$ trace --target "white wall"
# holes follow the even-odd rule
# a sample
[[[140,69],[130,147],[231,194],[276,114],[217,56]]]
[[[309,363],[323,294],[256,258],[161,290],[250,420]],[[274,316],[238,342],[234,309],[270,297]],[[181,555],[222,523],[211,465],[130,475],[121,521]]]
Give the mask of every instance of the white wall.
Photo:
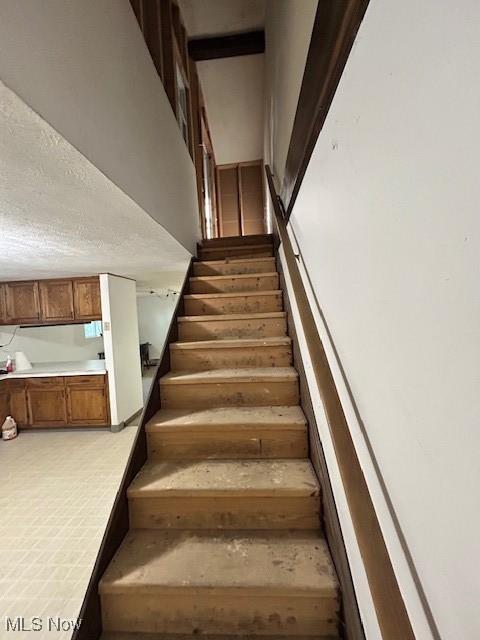
[[[108,274],[100,274],[100,282],[106,368],[108,372],[111,416],[112,425],[118,425],[129,419],[143,407],[142,375],[140,363],[138,321],[136,294],[136,284],[133,280]]]
[[[215,156],[217,164],[224,164],[256,160],[263,157],[264,74],[264,54],[226,58],[199,62],[197,67],[204,97]]]
[[[312,157],[291,220],[315,292],[320,303],[396,513],[442,638],[480,638],[479,593],[480,517],[478,507],[480,429],[480,305],[478,258],[480,251],[480,183],[478,176],[480,83],[476,82],[480,71],[480,5],[472,0],[459,3],[434,0],[400,2],[372,0]],[[345,393],[331,347],[327,344],[350,424],[418,638],[428,638],[406,570],[366,447]]]
[[[15,327],[6,326],[0,327],[0,345],[6,345],[14,337],[10,345],[0,349],[0,361],[4,361],[9,353],[13,357],[15,351],[23,351],[32,363],[59,362],[66,362],[93,359],[98,359],[98,352],[103,352],[103,338],[85,338],[83,324],[79,325],[50,326],[29,328],[19,328],[14,336]]]
[[[173,313],[179,296],[172,293],[161,292],[159,293],[141,295],[137,299],[140,343],[150,342],[149,354],[151,359],[158,359],[161,357]]]
[[[286,159],[302,81],[318,0],[268,0],[266,9],[265,98],[265,142],[264,157],[271,167],[276,179],[278,188],[282,185]]]
[[[128,0],[49,0],[45,2],[34,0],[0,0],[0,79],[118,186],[193,253],[199,230],[198,210],[194,167]]]

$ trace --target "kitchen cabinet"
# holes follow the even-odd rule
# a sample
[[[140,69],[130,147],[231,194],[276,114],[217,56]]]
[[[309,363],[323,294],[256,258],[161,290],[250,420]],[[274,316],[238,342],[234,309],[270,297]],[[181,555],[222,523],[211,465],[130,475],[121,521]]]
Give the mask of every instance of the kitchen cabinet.
[[[0,428],[3,423],[8,415],[10,415],[10,409],[9,392],[8,387],[4,382],[0,381]]]
[[[6,304],[5,289],[5,285],[0,283],[0,324],[6,324],[7,320]]]
[[[47,322],[66,322],[74,320],[74,309],[73,286],[72,280],[60,279],[54,280],[45,280],[39,281],[39,287],[41,311],[41,320]]]
[[[0,380],[0,418],[3,422],[7,415],[12,415],[20,428],[84,426],[105,426],[110,424],[110,414],[107,375],[95,375],[59,376],[15,378]]]
[[[74,311],[75,319],[89,321],[101,319],[101,309],[100,288],[99,277],[93,278],[77,278],[73,280]]]
[[[54,279],[35,281],[11,282],[0,283],[0,325],[34,325],[65,324],[73,322],[86,322],[102,319],[99,276],[91,277]]]
[[[100,425],[109,423],[109,410],[108,393],[105,376],[73,376],[65,378],[66,386],[67,408],[67,416],[68,424],[75,425]]]
[[[66,403],[64,377],[46,377],[44,378],[28,378],[26,383],[27,395],[27,402],[29,421],[29,425],[54,427],[59,426],[65,426],[67,422]]]
[[[10,414],[15,420],[20,428],[21,427],[28,425],[29,421],[28,416],[27,401],[26,388],[26,383],[25,379],[12,379],[4,382],[8,387],[10,394]]]
[[[26,282],[12,282],[4,284],[7,322],[10,324],[31,324],[38,323],[40,319],[39,290],[38,282],[34,281]]]

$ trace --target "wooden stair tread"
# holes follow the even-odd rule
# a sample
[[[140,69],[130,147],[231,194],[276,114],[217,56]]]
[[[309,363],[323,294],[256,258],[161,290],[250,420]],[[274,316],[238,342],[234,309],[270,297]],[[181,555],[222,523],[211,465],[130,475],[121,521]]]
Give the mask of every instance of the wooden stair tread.
[[[160,409],[146,425],[147,432],[159,432],[208,428],[210,430],[218,430],[222,431],[226,428],[232,428],[236,430],[244,428],[252,429],[256,427],[263,430],[269,429],[274,430],[289,429],[305,430],[307,422],[305,416],[299,406],[262,406],[258,407],[248,406],[191,410],[179,409]]]
[[[279,318],[286,318],[286,312],[282,311],[277,312],[251,313],[247,313],[207,315],[183,316],[178,318],[178,322],[205,322],[212,321],[216,322],[223,321],[248,320]]]
[[[269,244],[273,242],[273,234],[251,234],[253,235],[239,236],[227,236],[219,238],[203,239],[199,244],[199,248],[208,248],[227,245],[232,246],[256,245],[269,242]]]
[[[259,368],[221,369],[190,372],[186,371],[174,372],[171,371],[161,378],[160,383],[163,385],[168,385],[197,384],[201,383],[208,384],[220,384],[224,382],[264,382],[290,380],[298,380],[298,374],[295,368],[291,367],[260,367]]]
[[[198,634],[180,634],[122,632],[105,632],[100,636],[100,640],[192,640],[200,638],[203,640],[260,640],[258,635],[228,635],[206,634],[202,633],[200,637]],[[269,635],[266,637],[270,640],[300,640],[338,640],[338,636],[334,638],[333,636],[295,636],[289,635],[287,638],[283,635]]]
[[[250,296],[258,296],[262,297],[269,296],[278,296],[282,294],[282,290],[270,290],[268,291],[245,291],[213,293],[202,293],[188,294],[184,295],[184,299],[192,299],[215,298],[232,298]]]
[[[210,281],[218,281],[237,280],[257,278],[266,278],[274,276],[278,276],[278,272],[274,271],[272,272],[262,272],[243,274],[207,275],[203,276],[193,276],[188,279],[191,281],[197,282]]]
[[[311,464],[307,458],[303,460],[213,460],[153,462],[148,461],[139,472],[128,489],[128,497],[147,498],[169,496],[233,497],[237,495],[244,497],[319,496],[319,485]]]
[[[233,531],[137,530],[129,532],[105,573],[99,585],[100,594],[116,593],[159,594],[170,592],[185,593],[193,589],[198,595],[205,591],[210,595],[227,592],[242,595],[283,595],[300,597],[337,598],[338,585],[324,539],[315,531],[271,531],[261,532]]]
[[[193,264],[196,265],[217,266],[223,264],[234,264],[238,263],[240,264],[254,262],[267,262],[275,264],[276,258],[273,256],[261,257],[263,256],[246,258],[238,257],[233,257],[228,257],[216,260],[198,260]]]
[[[170,349],[176,350],[215,349],[239,348],[256,347],[290,346],[291,342],[291,337],[279,336],[281,337],[263,338],[242,338],[215,340],[183,341],[170,344]]]
[[[270,241],[270,243],[264,242],[266,243],[244,244],[228,244],[217,246],[210,246],[206,247],[200,246],[200,253],[206,252],[211,253],[219,252],[218,253],[230,250],[243,250],[246,252],[254,250],[261,250],[266,249],[271,250],[273,245]]]

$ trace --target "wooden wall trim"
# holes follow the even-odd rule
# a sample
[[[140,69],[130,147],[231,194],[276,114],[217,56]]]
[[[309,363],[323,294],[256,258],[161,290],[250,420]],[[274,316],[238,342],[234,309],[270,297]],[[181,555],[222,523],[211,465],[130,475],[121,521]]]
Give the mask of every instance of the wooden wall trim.
[[[283,213],[274,185],[270,167],[266,166],[267,180],[272,201],[276,226],[280,242],[282,243],[286,262],[312,363],[312,367],[322,400],[352,521],[360,552],[364,565],[382,637],[386,640],[416,640],[396,577],[365,477],[363,473],[328,361],[309,302],[295,255],[289,238]]]
[[[287,157],[281,196],[286,209],[287,221],[290,215],[316,142],[327,115],[358,30],[366,11],[369,0],[319,0],[316,14],[291,137]]]
[[[231,57],[264,53],[265,49],[265,34],[264,30],[254,31],[231,35],[203,38],[198,38],[190,39],[188,43],[188,50],[191,57],[197,61]]]
[[[308,422],[309,456],[320,483],[322,494],[322,519],[323,529],[335,567],[339,581],[342,596],[341,601],[340,623],[341,637],[345,640],[365,640],[365,634],[360,614],[352,577],[345,544],[324,451],[321,441],[305,370],[303,359],[298,340],[297,329],[293,320],[292,308],[289,291],[287,287],[284,269],[278,254],[278,246],[276,242],[277,269],[280,275],[280,287],[283,291],[284,305],[287,312],[288,334],[292,340],[294,365],[299,374],[301,405]]]
[[[129,529],[127,490],[133,479],[147,459],[146,424],[161,407],[159,379],[170,370],[170,355],[169,344],[178,340],[178,317],[184,315],[184,305],[183,298],[187,290],[189,279],[192,274],[192,259],[185,276],[172,319],[159,363],[155,371],[151,389],[140,419],[140,423],[110,515],[104,534],[79,615],[81,622],[78,628],[74,632],[71,640],[98,640],[102,631],[100,599],[98,593],[99,582],[112,558],[119,547]]]

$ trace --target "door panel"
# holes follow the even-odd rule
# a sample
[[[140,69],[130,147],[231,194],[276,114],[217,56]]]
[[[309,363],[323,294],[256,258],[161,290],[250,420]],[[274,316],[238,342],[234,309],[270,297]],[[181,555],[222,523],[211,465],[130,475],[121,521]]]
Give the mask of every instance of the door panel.
[[[239,166],[240,176],[240,190],[242,221],[242,229],[243,235],[248,235],[265,233],[264,224],[264,202],[263,191],[262,168],[261,164]]]
[[[236,166],[234,167],[218,168],[218,185],[220,212],[221,237],[241,235],[240,220],[239,198],[238,177],[238,170]]]
[[[28,388],[27,395],[30,424],[41,426],[65,426],[67,423],[65,389],[63,388],[45,386],[44,388]]]

